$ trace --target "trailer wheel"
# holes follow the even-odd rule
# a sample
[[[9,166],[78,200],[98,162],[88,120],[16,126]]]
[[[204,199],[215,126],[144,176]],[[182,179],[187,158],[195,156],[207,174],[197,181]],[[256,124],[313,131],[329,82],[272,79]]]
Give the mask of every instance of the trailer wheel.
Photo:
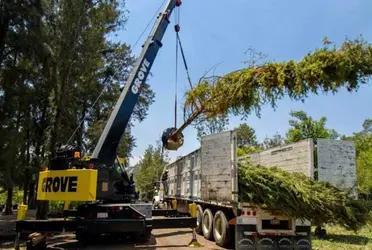
[[[215,241],[217,245],[223,247],[227,246],[230,242],[230,234],[228,221],[223,211],[217,211],[214,217],[213,222],[213,234]]]
[[[201,206],[199,205],[197,205],[197,225],[195,229],[197,233],[201,235],[202,233],[202,228],[203,214],[203,210]]]
[[[213,240],[213,215],[210,209],[205,209],[203,215],[202,225],[202,229],[204,237],[208,240]]]

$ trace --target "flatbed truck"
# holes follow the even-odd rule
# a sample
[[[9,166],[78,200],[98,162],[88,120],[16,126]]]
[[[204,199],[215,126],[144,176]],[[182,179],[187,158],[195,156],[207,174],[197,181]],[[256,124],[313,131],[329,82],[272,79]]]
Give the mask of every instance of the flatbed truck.
[[[309,221],[288,217],[281,211],[270,210],[245,203],[239,201],[239,181],[238,170],[240,160],[237,156],[237,136],[235,130],[207,136],[201,138],[201,147],[187,155],[180,158],[166,167],[164,171],[160,182],[159,195],[164,207],[175,209],[180,212],[187,212],[188,204],[197,203],[197,232],[209,240],[214,240],[217,245],[225,247],[235,247],[235,249],[311,249],[311,243],[310,236],[311,226]]]

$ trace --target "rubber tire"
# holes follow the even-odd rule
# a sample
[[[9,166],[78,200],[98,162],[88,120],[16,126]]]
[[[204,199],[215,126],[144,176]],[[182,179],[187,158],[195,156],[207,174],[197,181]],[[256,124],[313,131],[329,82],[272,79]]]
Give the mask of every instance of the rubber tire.
[[[196,233],[199,233],[197,234],[201,235],[203,234],[202,229],[203,212],[203,210],[201,206],[199,205],[197,205],[197,225],[195,229]]]
[[[203,213],[203,220],[202,227],[203,235],[205,239],[213,241],[213,215],[210,209],[205,209]]]
[[[225,247],[229,245],[231,240],[230,235],[230,230],[229,226],[228,221],[223,211],[217,211],[215,215],[214,214],[213,225],[213,236],[215,241],[218,246]],[[220,224],[221,222],[220,226],[216,224],[219,222]],[[218,232],[218,229],[220,229],[220,232]]]

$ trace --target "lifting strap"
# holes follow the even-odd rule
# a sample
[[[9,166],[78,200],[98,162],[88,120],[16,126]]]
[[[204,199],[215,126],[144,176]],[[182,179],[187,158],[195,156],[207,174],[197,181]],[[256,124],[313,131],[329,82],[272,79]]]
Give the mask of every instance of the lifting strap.
[[[188,81],[191,89],[193,88],[193,86],[190,75],[188,66],[185,55],[181,41],[178,31],[177,33],[177,41],[179,44],[180,50],[184,65],[187,76]]]

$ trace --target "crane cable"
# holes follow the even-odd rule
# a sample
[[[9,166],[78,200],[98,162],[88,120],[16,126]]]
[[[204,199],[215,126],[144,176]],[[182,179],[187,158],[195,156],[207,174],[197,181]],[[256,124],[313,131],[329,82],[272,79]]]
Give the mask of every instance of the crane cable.
[[[175,66],[175,96],[174,115],[174,126],[176,129],[177,125],[177,110],[178,94],[177,96],[178,90],[178,74],[179,48],[178,37],[177,35],[180,29],[179,23],[180,21],[180,8],[177,8],[175,12],[175,23],[176,41],[176,56],[175,61],[176,59]]]
[[[179,34],[180,30],[180,9],[179,7],[176,11],[175,18],[175,22],[176,42],[176,51],[175,80],[175,105],[174,110],[175,108],[174,114],[175,116],[174,127],[177,127],[177,106],[178,98],[177,94],[178,86],[178,77],[179,51],[181,54],[181,56],[185,70],[188,82],[191,90],[193,89],[193,86],[190,74],[190,71],[187,62],[184,50],[182,44],[181,39]],[[183,115],[185,121],[185,109]]]
[[[179,34],[178,32],[177,34],[177,39],[179,46],[183,62],[185,70],[187,75],[187,79],[191,89],[193,89],[193,85],[191,79],[189,70],[185,55],[181,41]]]
[[[154,14],[149,21],[144,29],[140,34],[136,41],[132,47],[133,50],[138,44],[143,36],[155,19],[161,10],[164,5],[166,1],[167,0],[164,0],[162,3],[155,12]]]

